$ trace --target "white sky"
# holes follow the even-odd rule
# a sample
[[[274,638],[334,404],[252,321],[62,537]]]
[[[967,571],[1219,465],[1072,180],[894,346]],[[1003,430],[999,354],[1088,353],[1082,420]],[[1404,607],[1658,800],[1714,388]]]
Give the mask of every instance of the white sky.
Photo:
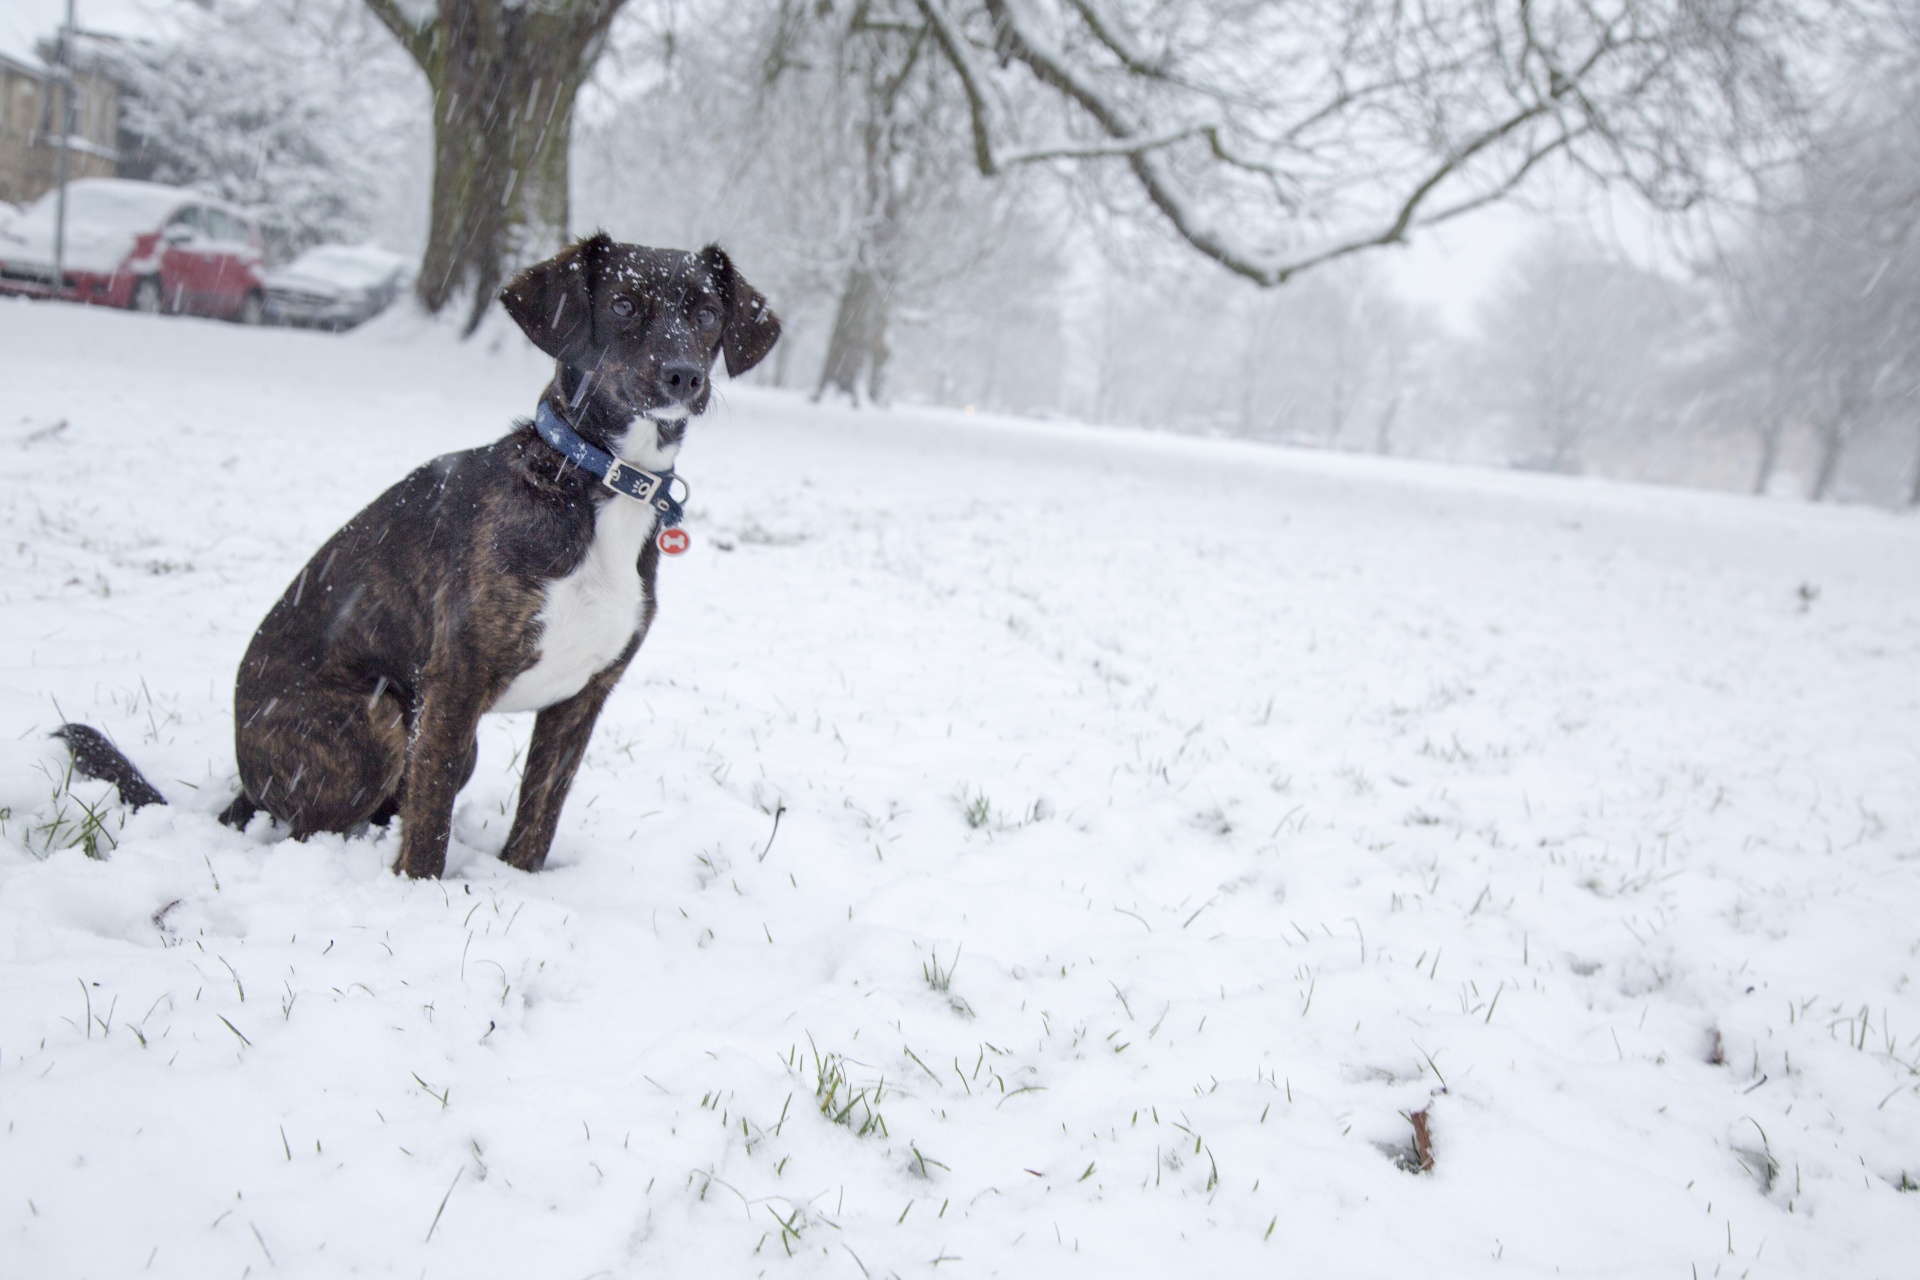
[[[1445,225],[1415,232],[1407,247],[1381,250],[1375,260],[1394,289],[1409,301],[1434,308],[1448,328],[1460,334],[1470,329],[1477,305],[1498,282],[1512,253],[1549,225],[1541,215],[1513,208],[1492,208]]]
[[[1565,181],[1558,184],[1542,183],[1532,194],[1532,207],[1515,204],[1494,206],[1438,227],[1416,231],[1406,248],[1381,250],[1376,259],[1391,286],[1408,301],[1433,307],[1450,330],[1463,335],[1472,330],[1477,306],[1499,284],[1515,254],[1542,234],[1560,234],[1588,239],[1604,251],[1675,279],[1687,275],[1674,238],[1677,229],[1625,192],[1601,192],[1585,184]]]

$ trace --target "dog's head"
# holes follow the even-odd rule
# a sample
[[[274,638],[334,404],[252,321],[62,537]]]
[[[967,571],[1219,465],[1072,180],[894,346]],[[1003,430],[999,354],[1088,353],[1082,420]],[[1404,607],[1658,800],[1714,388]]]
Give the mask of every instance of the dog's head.
[[[725,253],[714,244],[694,253],[616,243],[599,232],[515,276],[500,293],[503,306],[531,340],[560,363],[562,390],[575,401],[591,397],[597,407],[617,417],[673,420],[704,412],[710,399],[712,363],[723,353],[729,374],[736,377],[759,363],[780,336],[781,324],[762,296],[739,275]]]

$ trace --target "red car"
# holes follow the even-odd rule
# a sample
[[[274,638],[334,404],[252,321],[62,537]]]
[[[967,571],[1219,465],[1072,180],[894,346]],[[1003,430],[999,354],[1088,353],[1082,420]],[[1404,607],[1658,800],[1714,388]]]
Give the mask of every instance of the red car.
[[[58,192],[50,192],[0,228],[0,293],[52,297],[150,312],[188,313],[259,323],[265,312],[265,290],[259,274],[263,261],[260,234],[249,218],[231,206],[181,188],[123,179],[81,179],[68,184],[62,287],[54,287],[54,232]]]

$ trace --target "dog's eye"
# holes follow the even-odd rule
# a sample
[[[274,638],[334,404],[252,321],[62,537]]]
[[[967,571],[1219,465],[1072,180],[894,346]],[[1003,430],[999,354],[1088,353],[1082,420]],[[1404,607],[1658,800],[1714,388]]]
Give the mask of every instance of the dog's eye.
[[[631,299],[623,296],[614,298],[611,304],[611,309],[614,314],[623,318],[630,317],[635,313],[635,306]]]
[[[695,317],[699,327],[703,330],[711,330],[716,326],[719,320],[719,314],[714,308],[703,306],[697,310]]]

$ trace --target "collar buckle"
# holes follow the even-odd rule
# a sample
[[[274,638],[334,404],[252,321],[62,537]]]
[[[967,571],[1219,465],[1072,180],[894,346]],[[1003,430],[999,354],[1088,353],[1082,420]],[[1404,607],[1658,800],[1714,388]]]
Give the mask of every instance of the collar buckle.
[[[661,475],[635,467],[614,456],[601,479],[606,488],[649,504],[656,493],[664,487],[666,480]]]

